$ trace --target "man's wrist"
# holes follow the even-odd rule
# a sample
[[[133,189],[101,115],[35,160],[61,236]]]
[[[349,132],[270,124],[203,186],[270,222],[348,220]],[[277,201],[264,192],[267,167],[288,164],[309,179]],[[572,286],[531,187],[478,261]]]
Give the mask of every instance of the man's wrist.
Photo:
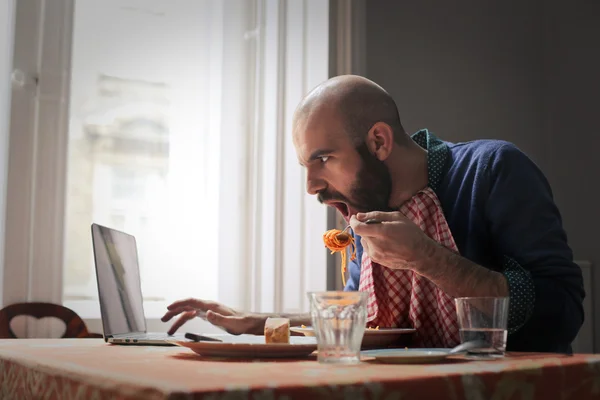
[[[414,272],[427,278],[452,297],[485,296],[509,296],[508,284],[505,277],[500,273],[479,265],[440,245],[432,240],[423,247],[421,259],[411,266]]]
[[[436,280],[439,276],[444,275],[449,263],[447,259],[452,252],[431,239],[427,238],[426,242],[425,240],[419,253],[420,255],[416,260],[411,263],[411,269],[418,274],[426,277],[431,280]]]
[[[264,314],[251,313],[244,317],[246,320],[249,327],[247,333],[257,335],[264,335],[264,328],[266,320],[270,315]]]

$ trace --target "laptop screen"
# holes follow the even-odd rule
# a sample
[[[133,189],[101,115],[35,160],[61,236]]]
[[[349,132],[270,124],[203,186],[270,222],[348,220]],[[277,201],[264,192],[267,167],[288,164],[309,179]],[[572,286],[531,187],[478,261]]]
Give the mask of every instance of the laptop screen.
[[[103,326],[105,336],[121,334],[146,332],[146,325],[144,313],[136,242],[134,237],[128,234],[92,223],[92,236],[97,279]]]

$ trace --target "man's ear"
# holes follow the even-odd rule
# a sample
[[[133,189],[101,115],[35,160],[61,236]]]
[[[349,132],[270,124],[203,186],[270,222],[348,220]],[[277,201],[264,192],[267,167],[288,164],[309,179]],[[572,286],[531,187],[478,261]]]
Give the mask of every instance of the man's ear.
[[[383,161],[388,158],[392,150],[394,142],[394,138],[393,129],[387,124],[383,122],[377,122],[372,126],[367,135],[366,144],[370,152],[374,155],[381,161]]]

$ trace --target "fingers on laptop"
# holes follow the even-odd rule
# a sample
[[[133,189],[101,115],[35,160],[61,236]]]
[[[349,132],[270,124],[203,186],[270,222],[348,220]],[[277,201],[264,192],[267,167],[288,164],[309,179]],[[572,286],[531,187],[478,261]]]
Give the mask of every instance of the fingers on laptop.
[[[205,319],[214,325],[219,326],[231,333],[242,333],[243,329],[240,329],[240,323],[241,319],[232,316],[236,313],[227,307],[219,303],[191,298],[183,300],[177,301],[167,307],[168,310],[161,319],[163,322],[167,322],[177,315],[182,314],[173,324],[168,333],[172,334],[185,323],[191,319],[198,317]]]
[[[190,298],[185,300],[177,301],[167,307],[167,313],[160,319],[165,322],[184,311],[196,310],[200,312],[196,315],[204,319],[206,312],[211,311],[222,314],[226,316],[235,314],[235,312],[222,304],[210,301],[207,301]]]
[[[193,311],[200,311],[195,308],[191,306],[183,306],[167,311],[165,314],[161,319],[161,321],[166,322],[170,320],[175,316],[181,314],[182,312]]]
[[[208,311],[206,314],[206,319],[212,324],[222,328],[229,333],[234,334],[240,334],[245,332],[244,321],[243,317],[233,316],[225,316],[216,312]],[[190,320],[198,316],[201,311],[192,309],[187,311],[181,311],[181,315],[179,317],[173,324],[167,333],[170,335],[174,334],[180,327]]]
[[[192,307],[198,309],[206,310],[210,310],[218,307],[218,303],[191,298],[188,299],[177,301],[173,303],[166,308],[169,310],[173,310],[182,307]]]
[[[197,313],[197,310],[193,310],[189,311],[184,311],[180,317],[175,321],[169,330],[168,333],[170,335],[174,334],[178,329],[188,321],[191,319],[195,318]]]

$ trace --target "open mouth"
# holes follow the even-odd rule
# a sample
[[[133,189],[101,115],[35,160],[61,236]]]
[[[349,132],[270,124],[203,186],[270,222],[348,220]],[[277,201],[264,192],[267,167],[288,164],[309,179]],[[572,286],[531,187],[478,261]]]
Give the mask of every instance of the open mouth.
[[[342,215],[345,219],[348,219],[350,213],[349,208],[346,204],[347,203],[339,202],[329,202],[328,205],[337,209]]]

